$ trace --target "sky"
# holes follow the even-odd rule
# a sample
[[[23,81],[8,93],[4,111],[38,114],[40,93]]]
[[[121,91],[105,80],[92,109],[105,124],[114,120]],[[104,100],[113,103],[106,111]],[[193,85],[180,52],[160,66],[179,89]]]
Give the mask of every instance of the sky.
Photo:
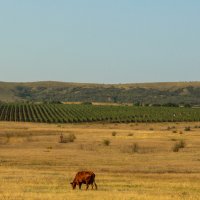
[[[195,81],[199,81],[200,67],[200,0],[82,0],[0,0],[0,81],[17,82],[48,81],[80,82],[91,83],[119,83],[154,82]]]

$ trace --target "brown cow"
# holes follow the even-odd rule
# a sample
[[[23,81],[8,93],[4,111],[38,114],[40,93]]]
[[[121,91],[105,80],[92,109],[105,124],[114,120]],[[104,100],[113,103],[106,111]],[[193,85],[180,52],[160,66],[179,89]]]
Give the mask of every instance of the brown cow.
[[[95,182],[95,174],[93,172],[89,171],[80,171],[82,172],[78,172],[75,177],[73,181],[74,182],[69,183],[71,184],[73,189],[77,188],[76,187],[77,184],[79,187],[79,189],[81,189],[81,185],[84,184],[86,184],[86,191],[88,188],[90,184],[92,186],[92,190],[94,185],[95,185],[95,189],[97,190],[97,186]]]

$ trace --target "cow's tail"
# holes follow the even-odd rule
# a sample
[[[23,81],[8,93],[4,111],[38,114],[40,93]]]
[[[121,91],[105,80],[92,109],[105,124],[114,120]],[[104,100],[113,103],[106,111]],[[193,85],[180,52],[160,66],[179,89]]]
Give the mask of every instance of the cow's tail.
[[[95,189],[97,190],[97,188],[98,188],[96,183],[95,182],[94,180]]]
[[[98,188],[96,183],[95,180],[95,173],[94,176],[94,183],[96,191],[97,189]]]

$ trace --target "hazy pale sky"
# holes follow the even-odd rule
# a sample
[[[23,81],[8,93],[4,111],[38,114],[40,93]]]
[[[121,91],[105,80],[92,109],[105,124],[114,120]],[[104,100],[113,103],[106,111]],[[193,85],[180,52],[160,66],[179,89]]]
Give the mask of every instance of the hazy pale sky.
[[[0,81],[36,81],[49,80],[71,82],[123,83],[134,82],[187,81],[199,81],[200,69],[200,0],[0,0]]]

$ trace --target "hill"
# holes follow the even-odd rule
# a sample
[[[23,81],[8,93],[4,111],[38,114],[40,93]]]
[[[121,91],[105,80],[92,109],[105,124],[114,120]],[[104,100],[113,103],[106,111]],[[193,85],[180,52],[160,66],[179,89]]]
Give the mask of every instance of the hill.
[[[196,104],[200,105],[200,82],[173,82],[151,83],[120,84],[101,84],[79,83],[75,83],[55,82],[52,81],[48,82],[34,82],[22,83],[0,82],[0,101],[8,102],[21,101],[51,101],[74,102],[99,102],[122,103],[134,103],[138,102],[146,104],[156,104],[175,103],[179,104],[183,103]]]

